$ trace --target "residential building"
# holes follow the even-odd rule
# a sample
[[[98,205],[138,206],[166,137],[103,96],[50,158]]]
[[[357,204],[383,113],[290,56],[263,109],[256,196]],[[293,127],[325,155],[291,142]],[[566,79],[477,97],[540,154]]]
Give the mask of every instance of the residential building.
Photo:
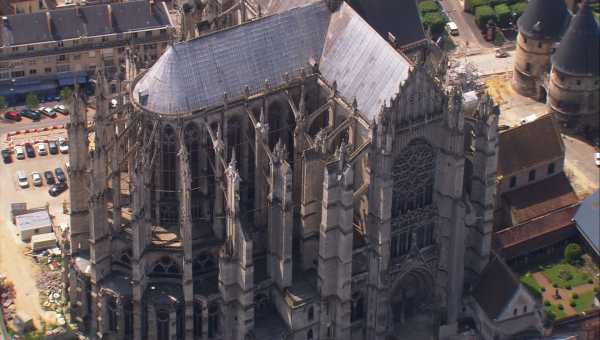
[[[0,94],[11,102],[22,101],[28,92],[35,92],[41,95],[55,95],[60,87],[71,85],[75,82],[85,83],[98,66],[106,67],[109,77],[121,71],[119,66],[124,64],[126,50],[130,49],[136,56],[138,63],[148,66],[158,58],[167,47],[173,36],[174,28],[164,2],[142,0],[119,3],[83,6],[73,6],[40,12],[5,16],[0,19]]]

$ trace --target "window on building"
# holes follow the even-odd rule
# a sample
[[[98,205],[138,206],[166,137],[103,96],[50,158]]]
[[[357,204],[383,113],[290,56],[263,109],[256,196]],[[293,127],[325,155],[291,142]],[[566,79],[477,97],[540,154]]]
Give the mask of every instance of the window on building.
[[[167,29],[160,29],[160,33],[161,35],[165,35],[167,33]]]
[[[32,45],[28,45],[27,48],[28,51],[33,51],[34,50],[34,46]]]
[[[103,42],[107,42],[108,41],[108,37],[106,36],[102,36],[101,41]]]
[[[313,321],[314,317],[314,307],[312,306],[310,306],[308,310],[308,322]]]
[[[145,34],[146,37],[151,37],[152,35],[152,31],[146,31]]]
[[[555,163],[550,163],[548,166],[547,173],[549,174],[553,174],[555,171]]]
[[[516,176],[512,176],[510,179],[510,188],[512,188],[516,186],[517,184],[517,180]]]
[[[135,32],[133,33],[132,34],[133,39],[134,38],[138,38],[138,34],[139,33]]]
[[[180,274],[179,268],[175,262],[172,258],[168,256],[164,256],[154,264],[152,273],[156,275],[176,275]]]
[[[64,64],[66,65],[57,65],[56,71],[59,72],[69,72],[71,68],[69,64]]]
[[[531,170],[529,173],[529,181],[534,181],[536,178],[536,170]]]
[[[47,73],[52,73],[52,69],[48,67],[44,69],[44,72]]]
[[[163,309],[159,309],[156,314],[157,324],[157,338],[160,339],[168,339],[170,338],[169,329],[169,312]]]
[[[532,64],[528,62],[527,64],[526,62],[526,72],[531,72],[532,65],[530,65]]]
[[[124,318],[124,331],[125,339],[132,339],[133,337],[133,303],[131,300],[127,300],[124,304],[123,306]]]
[[[581,85],[581,80],[577,80],[576,83],[577,85]]]
[[[351,322],[359,321],[360,320],[364,319],[364,298],[362,294],[358,292],[357,292],[352,295],[351,310]]]
[[[404,255],[409,252],[411,240],[411,235],[410,231],[403,231],[392,236],[391,247],[391,253],[392,257],[398,257]]]
[[[16,47],[12,47],[12,51],[14,52],[18,52],[19,51],[19,47],[15,46]]]
[[[63,54],[64,55],[58,55],[56,61],[57,59],[57,63],[58,62],[66,61],[67,60],[67,56]]]
[[[108,328],[110,332],[116,332],[117,330],[117,305],[114,297],[109,297],[107,302],[108,322]]]
[[[518,310],[516,307],[513,312],[513,315],[517,315],[518,311]]]
[[[194,336],[198,338],[202,337],[203,324],[202,323],[202,308],[203,306],[201,302],[195,302],[194,305]]]
[[[123,53],[125,52],[125,48],[123,47],[119,47],[117,50],[118,53]]]
[[[538,48],[542,48],[542,42],[538,42]]]
[[[57,47],[64,47],[64,42],[62,41],[58,41],[57,43]]]
[[[307,340],[313,340],[313,332],[311,328],[307,333]]]
[[[81,54],[74,54],[73,56],[73,60],[80,60],[81,58]]]
[[[219,331],[219,315],[218,306],[214,303],[209,306],[208,315],[208,337],[211,338],[215,338]]]
[[[25,72],[21,70],[22,71],[15,71],[11,73],[11,76],[14,78],[24,77],[25,76]]]
[[[35,75],[37,72],[37,70],[35,69],[30,69],[29,72],[30,75]]]
[[[523,313],[527,313],[527,305],[524,305],[523,308]]]

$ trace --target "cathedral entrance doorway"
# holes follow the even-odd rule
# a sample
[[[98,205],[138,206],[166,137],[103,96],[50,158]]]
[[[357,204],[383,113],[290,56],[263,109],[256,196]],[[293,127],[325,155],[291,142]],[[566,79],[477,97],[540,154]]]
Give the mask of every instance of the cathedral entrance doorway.
[[[430,274],[425,270],[412,270],[400,278],[396,284],[390,300],[393,319],[391,339],[424,340],[434,339],[434,335],[437,334],[435,322],[433,305],[434,301],[434,289],[433,280]]]

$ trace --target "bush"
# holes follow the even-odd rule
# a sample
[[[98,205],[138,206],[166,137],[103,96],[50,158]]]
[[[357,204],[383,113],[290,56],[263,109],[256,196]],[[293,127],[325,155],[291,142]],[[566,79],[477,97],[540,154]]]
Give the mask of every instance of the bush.
[[[572,288],[572,286],[570,285],[566,285],[566,287],[564,287],[568,290],[571,290]]]
[[[36,94],[34,93],[28,93],[25,101],[26,105],[29,109],[33,109],[38,107],[39,105],[39,100]]]
[[[544,300],[544,306],[548,307],[552,305],[551,304],[550,301],[546,300]]]
[[[471,12],[474,12],[477,7],[488,5],[491,3],[491,0],[467,0],[470,8]]]
[[[432,34],[439,34],[443,32],[446,22],[444,18],[440,13],[436,12],[431,12],[423,14],[422,22],[425,27],[429,29]]]
[[[425,0],[427,1],[420,2],[418,5],[419,11],[422,13],[432,12],[436,12],[440,9],[439,8],[438,4],[434,1],[430,0]]]
[[[506,39],[504,35],[501,30],[496,30],[494,37],[494,43],[497,45],[502,45],[506,40]]]
[[[485,5],[487,6],[480,6],[475,9],[475,21],[481,30],[485,30],[487,25],[488,21],[496,19],[495,18],[495,13],[492,7]]]
[[[578,299],[579,297],[580,296],[576,293],[573,293],[572,295],[572,299]]]
[[[588,284],[593,284],[594,283],[593,279],[589,278],[587,281]]]
[[[577,304],[573,301],[571,301],[570,304],[571,307],[576,307]]]
[[[594,292],[596,292],[600,291],[600,286],[595,286],[593,289]]]
[[[559,304],[558,307],[559,310],[564,310],[564,308],[562,304]]]
[[[583,250],[582,252],[581,246],[575,243],[571,243],[565,247],[564,254],[564,259],[569,263],[574,265],[579,264],[580,264],[582,260],[581,256],[583,255]]]
[[[558,288],[558,284],[554,283],[553,282],[553,286],[554,288]]]
[[[509,22],[511,18],[512,14],[511,10],[507,4],[501,3],[503,4],[495,5],[494,10],[496,15],[496,19],[499,25],[507,25]]]
[[[73,91],[70,87],[63,87],[65,88],[61,89],[59,96],[60,96],[62,102],[69,100],[71,98]]]
[[[520,17],[522,15],[526,8],[528,3],[526,2],[518,2],[510,6],[511,11],[516,18]]]
[[[556,319],[556,314],[551,310],[546,310],[546,313],[545,324],[547,327],[553,324],[553,323]]]
[[[540,288],[541,292],[545,292],[546,290],[546,288],[544,287],[542,287]]]

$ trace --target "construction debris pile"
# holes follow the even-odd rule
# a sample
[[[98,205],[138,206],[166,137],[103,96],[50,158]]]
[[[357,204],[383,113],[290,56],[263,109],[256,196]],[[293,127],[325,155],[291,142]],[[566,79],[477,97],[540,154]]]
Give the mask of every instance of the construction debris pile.
[[[448,70],[446,76],[446,82],[448,86],[461,88],[463,92],[473,91],[480,93],[484,87],[484,83],[481,79],[481,76],[476,67],[472,64],[466,61],[459,59],[451,59],[448,63]]]
[[[15,316],[16,309],[15,300],[16,295],[13,283],[7,280],[6,276],[0,274],[0,302],[2,310],[5,324],[13,320]]]
[[[41,265],[43,269],[40,274],[37,281],[37,286],[40,292],[40,301],[41,305],[44,309],[56,312],[62,320],[58,320],[58,324],[64,324],[64,317],[59,313],[62,313],[63,300],[62,283],[62,273],[61,275],[62,261],[61,253],[58,248],[54,248],[42,252],[33,256],[34,260]]]

